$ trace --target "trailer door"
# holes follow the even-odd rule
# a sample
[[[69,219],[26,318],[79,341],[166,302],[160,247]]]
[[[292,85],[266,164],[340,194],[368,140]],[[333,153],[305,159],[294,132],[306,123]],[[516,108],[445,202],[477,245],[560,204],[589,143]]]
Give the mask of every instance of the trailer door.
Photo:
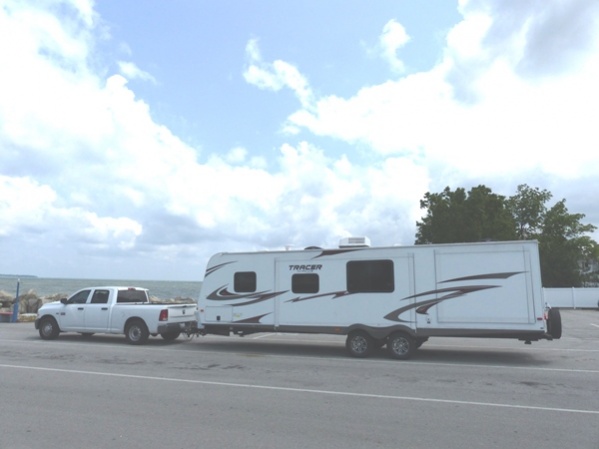
[[[465,326],[498,326],[535,324],[536,320],[534,306],[531,255],[520,247],[499,247],[491,247],[486,251],[477,248],[477,252],[464,250],[436,251],[437,301],[437,324],[444,327]]]
[[[275,318],[277,326],[300,326],[297,331],[307,331],[314,326],[332,325],[335,318],[335,310],[338,306],[334,300],[345,288],[341,278],[335,275],[342,263],[337,260],[322,261],[318,259],[279,259],[276,263],[276,290],[283,293],[277,299],[275,306]]]

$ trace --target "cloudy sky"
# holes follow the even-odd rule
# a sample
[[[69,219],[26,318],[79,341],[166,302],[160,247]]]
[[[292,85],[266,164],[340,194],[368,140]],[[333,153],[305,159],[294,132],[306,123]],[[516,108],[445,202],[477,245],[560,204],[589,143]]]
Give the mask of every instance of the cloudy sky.
[[[207,1],[121,0],[0,0],[0,273],[61,277],[173,280],[201,280],[209,255],[222,251],[300,248],[311,245],[336,248],[341,237],[368,236],[374,245],[412,244],[420,216],[419,201],[425,193],[483,184],[502,195],[514,195],[519,183],[550,190],[556,200],[565,198],[570,212],[586,214],[585,222],[599,226],[599,3],[595,0],[397,0]]]

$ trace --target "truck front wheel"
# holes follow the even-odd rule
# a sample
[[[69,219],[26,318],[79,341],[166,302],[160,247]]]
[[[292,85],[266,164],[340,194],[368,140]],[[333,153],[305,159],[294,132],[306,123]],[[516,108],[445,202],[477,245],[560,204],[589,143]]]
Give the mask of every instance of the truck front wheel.
[[[42,339],[47,340],[51,340],[57,338],[60,332],[58,324],[54,318],[50,317],[46,317],[41,319],[39,326],[39,334]]]
[[[364,331],[359,330],[357,331],[353,331],[348,334],[346,341],[346,348],[349,354],[354,357],[361,358],[367,357],[371,354],[375,347],[375,341],[369,334]]]
[[[389,354],[392,358],[403,360],[409,359],[415,350],[416,346],[415,340],[407,334],[402,332],[397,332],[388,336],[387,346],[387,350]]]
[[[125,331],[125,336],[127,340],[130,344],[138,345],[143,344],[148,340],[149,336],[149,332],[145,323],[141,320],[133,320],[127,324]]]

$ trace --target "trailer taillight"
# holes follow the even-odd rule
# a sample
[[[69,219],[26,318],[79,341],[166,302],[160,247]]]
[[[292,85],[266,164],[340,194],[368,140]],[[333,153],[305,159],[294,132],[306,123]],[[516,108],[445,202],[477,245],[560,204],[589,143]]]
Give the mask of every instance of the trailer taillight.
[[[159,321],[167,321],[168,319],[168,309],[162,309],[159,316]]]

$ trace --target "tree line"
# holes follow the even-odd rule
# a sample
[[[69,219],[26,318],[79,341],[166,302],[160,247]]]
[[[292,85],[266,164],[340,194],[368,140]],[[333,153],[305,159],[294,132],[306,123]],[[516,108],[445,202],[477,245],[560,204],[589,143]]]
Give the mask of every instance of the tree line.
[[[518,186],[516,194],[509,197],[495,194],[486,186],[480,185],[467,191],[463,188],[458,188],[453,191],[447,186],[441,193],[426,193],[420,203],[420,208],[426,211],[422,220],[417,222],[416,244],[519,240],[538,240],[542,278],[544,287],[574,287],[599,285],[599,274],[591,269],[599,260],[599,244],[588,235],[597,229],[594,225],[581,223],[586,215],[567,211],[565,198],[548,207],[552,194],[548,191],[522,184]]]

